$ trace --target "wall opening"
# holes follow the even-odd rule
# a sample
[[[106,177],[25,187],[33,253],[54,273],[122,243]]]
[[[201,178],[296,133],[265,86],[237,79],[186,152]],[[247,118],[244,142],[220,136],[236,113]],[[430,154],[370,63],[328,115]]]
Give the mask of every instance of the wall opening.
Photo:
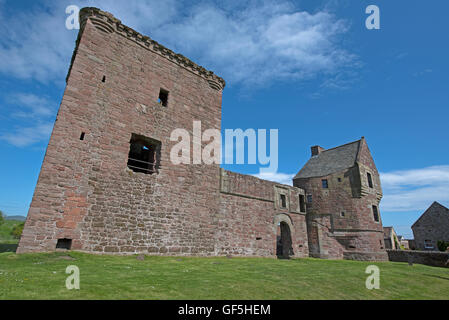
[[[370,173],[367,173],[368,184],[370,188],[374,188],[373,187],[372,177]]]
[[[377,222],[379,222],[379,215],[377,206],[373,205],[372,207],[374,220]]]
[[[306,211],[305,204],[305,199],[304,195],[299,195],[299,204],[300,212],[304,212]]]
[[[83,141],[85,138],[85,132],[82,132],[80,136],[80,140]]]
[[[158,103],[165,107],[167,107],[168,103],[168,99],[169,93],[168,91],[161,88],[160,90]]]
[[[322,188],[327,189],[328,189],[328,180],[327,179],[323,179],[322,182]]]
[[[104,84],[106,80],[106,76],[103,76],[102,81]]]
[[[277,237],[276,254],[279,259],[288,259],[294,254],[293,252],[291,235],[291,231],[289,226],[286,222],[282,221],[279,226],[278,231]]]
[[[68,239],[64,238],[65,239],[58,239],[56,246],[56,249],[71,250],[72,243],[72,239]]]
[[[157,173],[160,166],[160,153],[161,145],[160,141],[134,134],[132,136],[130,143],[130,149],[128,159],[128,167],[135,172],[143,173],[148,174],[152,174]]]
[[[307,203],[311,204],[313,199],[312,196],[313,195],[307,195]]]
[[[280,205],[282,208],[286,208],[287,207],[286,200],[286,195],[282,194],[280,196]]]

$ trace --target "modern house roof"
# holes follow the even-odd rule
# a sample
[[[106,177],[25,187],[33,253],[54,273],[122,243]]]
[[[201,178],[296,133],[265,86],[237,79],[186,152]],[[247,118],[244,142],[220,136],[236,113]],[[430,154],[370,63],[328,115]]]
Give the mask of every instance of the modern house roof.
[[[311,157],[309,161],[305,165],[293,179],[319,177],[328,175],[342,171],[355,165],[360,147],[362,139],[337,147],[322,151],[317,155]]]

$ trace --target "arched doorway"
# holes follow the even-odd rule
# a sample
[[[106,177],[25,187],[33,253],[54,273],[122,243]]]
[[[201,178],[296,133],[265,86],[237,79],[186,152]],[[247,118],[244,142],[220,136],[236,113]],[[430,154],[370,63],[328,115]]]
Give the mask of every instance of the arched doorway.
[[[278,228],[277,237],[276,256],[280,259],[288,259],[294,254],[293,251],[292,244],[291,231],[289,226],[285,221],[281,221],[279,224]]]

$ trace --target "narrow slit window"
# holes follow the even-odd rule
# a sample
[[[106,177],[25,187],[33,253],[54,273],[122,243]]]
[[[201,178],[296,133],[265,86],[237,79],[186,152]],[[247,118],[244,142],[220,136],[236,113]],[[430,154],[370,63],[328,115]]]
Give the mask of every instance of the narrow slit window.
[[[306,211],[305,208],[305,200],[304,195],[299,195],[299,202],[300,212],[304,212]]]
[[[102,81],[104,84],[106,81],[106,76],[103,76]]]
[[[160,90],[158,103],[165,107],[167,107],[168,103],[168,99],[169,93],[167,90],[161,89]]]
[[[373,205],[372,207],[374,220],[377,222],[379,222],[379,214],[377,206]]]
[[[340,216],[343,217],[345,217],[345,212],[341,212]]]
[[[143,173],[148,174],[152,174],[157,173],[159,168],[160,162],[160,152],[161,144],[159,141],[139,135],[133,134],[130,143],[130,149],[128,159],[128,167],[135,172]]]
[[[71,250],[72,243],[72,239],[68,239],[64,238],[65,239],[58,239],[56,246],[56,249]]]
[[[85,132],[82,132],[80,136],[80,140],[83,141],[85,138]]]
[[[374,188],[373,187],[372,177],[370,173],[367,173],[368,184],[370,188]]]
[[[286,196],[283,194],[280,195],[281,206],[282,208],[286,208],[287,204],[286,206]]]

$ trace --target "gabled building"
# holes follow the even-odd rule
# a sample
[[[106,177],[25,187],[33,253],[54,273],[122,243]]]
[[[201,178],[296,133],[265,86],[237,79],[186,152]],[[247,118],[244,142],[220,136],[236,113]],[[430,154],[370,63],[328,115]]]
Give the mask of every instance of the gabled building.
[[[449,242],[449,209],[437,202],[434,202],[411,227],[414,235],[415,245],[417,250],[438,250],[437,243],[441,241]]]
[[[364,137],[359,140],[334,148],[326,150],[319,146],[311,147],[311,158],[294,178],[294,186],[305,190],[307,203],[307,223],[309,250],[311,256],[322,258],[334,258],[380,260],[386,259],[386,255],[381,217],[379,210],[379,203],[382,197],[382,190],[378,172]]]

